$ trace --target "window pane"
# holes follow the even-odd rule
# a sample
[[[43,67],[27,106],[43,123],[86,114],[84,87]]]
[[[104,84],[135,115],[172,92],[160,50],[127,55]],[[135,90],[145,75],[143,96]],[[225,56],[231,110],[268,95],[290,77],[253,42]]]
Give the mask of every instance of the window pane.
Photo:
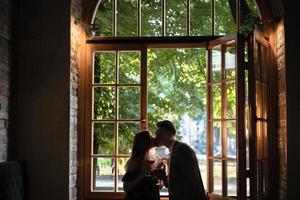
[[[222,162],[219,160],[214,160],[213,163],[213,192],[214,194],[218,194],[221,195],[222,193]]]
[[[93,150],[94,154],[114,154],[114,123],[94,123],[93,128],[93,137],[94,135]]]
[[[99,27],[100,32],[98,33],[97,34],[97,35],[104,36],[113,36],[113,27],[112,29],[113,21],[113,1],[111,0],[102,0],[100,4],[99,5],[95,18],[94,23],[97,27]]]
[[[116,62],[116,57],[115,52],[95,52],[94,57],[94,83],[108,84],[115,83],[115,72],[116,66],[115,68]]]
[[[119,119],[140,119],[140,87],[120,87],[118,88],[119,92]]]
[[[133,139],[135,135],[140,129],[139,123],[119,123],[119,133],[118,137],[119,145],[118,153],[121,154],[130,154],[131,152],[132,147],[133,143]]]
[[[227,112],[227,118],[235,118],[236,116],[236,90],[235,83],[227,83],[226,88],[226,96]]]
[[[213,122],[213,154],[214,156],[218,156],[218,157],[222,156],[222,139],[221,126],[221,122]]]
[[[236,158],[236,148],[237,144],[235,143],[237,143],[236,138],[236,122],[234,121],[229,121],[226,123],[227,127],[227,149],[228,147],[227,151],[228,157]]]
[[[114,119],[115,103],[115,88],[113,87],[95,87],[94,90],[94,117],[92,118],[97,119]]]
[[[115,175],[114,164],[114,159],[112,158],[94,158],[93,161],[93,174],[94,186],[94,190],[109,191],[114,191],[114,182],[115,178],[114,173]]]
[[[262,87],[262,84],[258,81],[256,81],[256,114],[258,118],[262,118],[263,116],[263,109],[262,111],[263,103]]]
[[[137,0],[123,0],[119,1],[115,1],[117,2],[117,36],[137,36]]]
[[[221,81],[222,77],[221,68],[222,70],[221,65],[221,47],[220,46],[216,47],[216,48],[212,50],[212,72],[211,76],[212,74],[211,80],[215,82]]]
[[[141,3],[141,35],[144,36],[159,36],[161,35],[162,21],[161,4],[161,0],[142,0]]]
[[[237,194],[237,171],[236,162],[232,162],[228,161],[227,164],[227,168],[228,184],[228,196],[236,196]]]
[[[123,188],[123,184],[122,179],[126,172],[125,169],[126,162],[128,161],[128,158],[118,158],[118,184],[117,182],[118,187],[118,191],[124,191]]]
[[[186,13],[187,9],[186,6],[186,2],[181,0],[166,0],[166,32],[167,36],[182,36],[187,35],[186,26]]]
[[[213,95],[212,99],[213,103],[212,101],[213,107],[212,105],[213,109],[213,118],[216,119],[221,119],[222,106],[221,101],[221,85],[216,85],[212,86],[212,95]]]
[[[133,51],[131,52],[119,52],[119,83],[140,83],[140,58],[140,52],[138,51]]]
[[[225,58],[225,71],[226,79],[235,79],[235,73],[236,75],[235,66],[235,48],[229,47],[228,47],[226,51]],[[233,43],[232,45],[234,45]]]
[[[233,2],[234,1],[222,0],[215,0],[215,17],[216,15],[215,22],[215,34],[218,35],[224,35],[236,32],[236,26],[235,21],[233,17],[232,10],[235,10],[235,4],[229,5],[229,2]],[[231,11],[231,7],[233,8]]]
[[[269,103],[268,102],[268,86],[265,84],[263,83],[261,84],[262,88],[262,102],[263,100],[262,105],[263,103],[262,110],[262,116],[264,119],[268,119],[268,109],[269,111],[268,107]]]
[[[192,36],[207,35],[211,35],[212,33],[212,28],[211,9],[211,0],[205,0],[207,1],[199,0],[190,0],[190,28],[191,34]]]
[[[259,160],[263,159],[263,141],[264,143],[263,138],[263,121],[262,123],[259,119],[256,124],[256,128],[257,140],[257,159]]]

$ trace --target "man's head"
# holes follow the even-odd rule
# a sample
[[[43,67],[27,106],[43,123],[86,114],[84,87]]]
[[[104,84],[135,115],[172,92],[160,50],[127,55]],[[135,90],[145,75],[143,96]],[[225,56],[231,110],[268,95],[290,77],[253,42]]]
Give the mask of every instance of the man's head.
[[[171,121],[167,120],[165,120],[157,122],[156,126],[157,128],[155,133],[156,135],[156,139],[158,146],[163,146],[161,145],[167,146],[170,142],[174,140],[176,135],[176,130],[174,125]]]

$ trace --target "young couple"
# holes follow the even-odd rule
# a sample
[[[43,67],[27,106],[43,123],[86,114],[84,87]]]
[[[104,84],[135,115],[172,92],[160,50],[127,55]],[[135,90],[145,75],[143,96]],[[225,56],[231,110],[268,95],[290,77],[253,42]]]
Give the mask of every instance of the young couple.
[[[170,200],[207,200],[206,193],[203,184],[196,157],[194,151],[186,144],[180,142],[175,140],[176,130],[172,122],[165,120],[157,123],[157,129],[155,133],[156,137],[154,138],[150,135],[149,131],[144,131],[140,132],[135,136],[133,144],[131,156],[126,165],[126,173],[123,178],[124,191],[126,192],[126,200],[160,200],[159,190],[165,185],[168,188]],[[148,163],[149,155],[152,149],[160,146],[164,146],[168,148],[170,152],[169,158],[167,160],[161,159],[161,163],[167,164],[166,168],[167,170],[160,170],[161,168]]]

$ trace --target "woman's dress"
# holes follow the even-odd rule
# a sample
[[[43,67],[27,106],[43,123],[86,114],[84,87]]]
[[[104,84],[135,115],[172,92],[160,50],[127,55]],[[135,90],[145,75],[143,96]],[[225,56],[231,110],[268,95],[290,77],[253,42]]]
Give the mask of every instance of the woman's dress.
[[[146,175],[130,192],[126,193],[125,200],[159,200],[160,198],[159,191],[159,187],[160,186],[156,185],[157,181],[151,177],[147,177]],[[129,171],[131,172],[126,172],[122,180],[123,182],[126,181],[132,181],[139,177],[142,172],[138,171]]]

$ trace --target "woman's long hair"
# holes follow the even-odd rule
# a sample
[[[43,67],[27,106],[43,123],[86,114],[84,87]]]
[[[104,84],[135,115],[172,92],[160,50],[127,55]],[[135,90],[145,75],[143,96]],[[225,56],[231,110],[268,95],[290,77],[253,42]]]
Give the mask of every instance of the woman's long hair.
[[[137,133],[134,138],[131,155],[130,160],[133,160],[141,163],[144,159],[148,152],[152,147],[152,139],[151,135],[149,131],[145,130]]]

